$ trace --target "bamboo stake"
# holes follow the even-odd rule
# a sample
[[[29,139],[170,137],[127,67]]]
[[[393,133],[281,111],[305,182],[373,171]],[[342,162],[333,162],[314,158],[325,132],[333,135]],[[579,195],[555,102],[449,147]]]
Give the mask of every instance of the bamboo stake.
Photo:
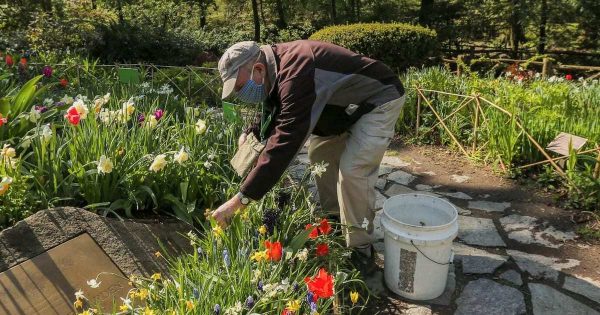
[[[465,103],[460,103],[463,104],[458,106],[460,107],[456,109],[450,114],[443,119],[442,122],[445,121],[450,118],[460,110],[470,103],[473,99],[466,99],[462,102],[468,101]],[[426,134],[430,132],[441,123],[439,122],[437,122],[437,123],[430,128],[430,129],[423,133]]]
[[[527,168],[538,165],[549,163],[548,159],[543,161],[541,161],[517,167],[518,169],[522,169]],[[600,147],[580,152],[577,152],[577,155],[579,155],[593,152],[598,151],[599,156],[600,154]],[[560,156],[562,157],[553,158],[552,160],[554,161],[558,161],[569,158],[569,156]],[[600,167],[599,163],[598,162],[595,166]]]
[[[442,120],[441,118],[437,112],[433,107],[427,98],[422,94],[420,90],[416,90],[423,98],[426,103],[430,108],[436,117],[440,122],[446,131],[448,132],[450,136],[453,140],[459,147],[462,152],[468,157],[469,157],[469,155],[462,145],[460,143],[455,137],[449,129]]]
[[[475,114],[475,118],[473,134],[473,139],[472,150],[474,153],[476,149],[477,137],[479,115],[479,108],[480,104],[479,100],[479,96],[477,95],[475,98],[476,103]]]
[[[415,134],[418,138],[419,135],[420,119],[421,95],[417,95],[417,104],[416,121],[416,125]]]
[[[435,90],[432,90],[420,88],[418,89],[425,92],[433,92],[439,94],[446,95],[457,96],[467,98],[473,98],[473,96],[461,94],[452,93]]]
[[[596,163],[594,171],[594,178],[596,179],[600,178],[600,147],[597,147],[598,153],[596,161]]]

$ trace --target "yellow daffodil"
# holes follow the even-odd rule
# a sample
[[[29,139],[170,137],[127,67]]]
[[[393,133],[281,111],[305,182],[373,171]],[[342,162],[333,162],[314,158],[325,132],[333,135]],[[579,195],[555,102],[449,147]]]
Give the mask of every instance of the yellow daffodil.
[[[122,108],[123,113],[128,117],[134,113],[135,109],[134,103],[131,99],[126,102],[123,103]]]
[[[267,227],[264,225],[262,225],[258,230],[261,235],[262,235],[266,234],[267,230]]]
[[[80,299],[76,299],[76,301],[74,303],[74,307],[77,308],[82,308],[83,306],[83,301]]]
[[[300,308],[300,301],[298,300],[290,300],[292,301],[288,301],[287,305],[287,309],[293,312],[297,312]]]
[[[3,196],[8,190],[13,181],[14,180],[10,177],[3,177],[1,182],[0,183],[0,196]]]
[[[353,291],[350,293],[350,297],[352,304],[356,304],[358,301],[359,297],[359,293],[355,291]]]
[[[91,315],[92,313],[90,311],[86,310],[81,313],[78,314],[80,315]]]
[[[182,164],[188,160],[189,158],[189,154],[186,152],[184,147],[181,147],[180,151],[174,155],[174,161],[178,162],[176,163]]]
[[[151,277],[152,280],[156,281],[161,279],[161,274],[159,273],[154,273]]]
[[[158,124],[158,121],[154,115],[149,115],[147,119],[144,124],[144,126],[150,129],[151,129],[155,128]]]
[[[161,251],[157,251],[154,255],[158,258],[161,258],[162,256],[163,255],[159,252]]]
[[[266,251],[257,251],[250,257],[252,261],[253,260],[254,260],[258,262],[263,261],[265,261],[268,257],[266,253]]]
[[[119,305],[119,310],[122,312],[124,312],[128,310],[130,308],[126,305],[121,305],[120,307]]]
[[[214,235],[219,237],[223,235],[223,229],[218,225],[216,225],[212,230]]]
[[[153,315],[156,313],[148,307],[147,306],[144,310],[144,311],[143,315]]]
[[[197,134],[200,135],[204,134],[206,132],[207,126],[205,121],[201,119],[199,119],[195,125],[195,129]]]
[[[99,160],[98,163],[97,169],[99,174],[107,174],[112,172],[113,168],[113,164],[111,160],[104,155],[102,155]]]
[[[156,156],[149,169],[150,170],[154,172],[158,172],[162,170],[166,165],[167,163],[165,154],[160,154]]]
[[[148,293],[149,293],[147,289],[140,289],[137,293],[136,295],[139,299],[143,301],[144,300],[148,297]]]
[[[194,304],[191,300],[187,300],[186,303],[186,309],[189,311],[193,309],[194,308]]]

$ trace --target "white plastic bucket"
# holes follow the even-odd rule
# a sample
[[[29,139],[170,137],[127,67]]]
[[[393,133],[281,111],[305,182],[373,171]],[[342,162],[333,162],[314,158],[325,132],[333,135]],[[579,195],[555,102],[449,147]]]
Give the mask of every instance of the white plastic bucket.
[[[441,295],[445,289],[449,265],[452,259],[452,242],[458,232],[458,213],[456,207],[448,201],[434,196],[414,193],[393,196],[384,203],[381,222],[385,232],[385,258],[384,263],[385,281],[388,288],[403,297],[415,300],[426,300],[433,299]]]

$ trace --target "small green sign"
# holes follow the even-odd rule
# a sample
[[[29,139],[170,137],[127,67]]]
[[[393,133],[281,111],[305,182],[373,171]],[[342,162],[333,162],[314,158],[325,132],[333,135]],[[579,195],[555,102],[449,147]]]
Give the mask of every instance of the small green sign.
[[[119,68],[118,71],[119,79],[121,83],[128,84],[139,84],[140,80],[140,74],[138,69],[136,68]]]
[[[223,101],[222,103],[224,119],[229,122],[233,123],[241,121],[241,116],[238,109],[238,106],[232,103]]]

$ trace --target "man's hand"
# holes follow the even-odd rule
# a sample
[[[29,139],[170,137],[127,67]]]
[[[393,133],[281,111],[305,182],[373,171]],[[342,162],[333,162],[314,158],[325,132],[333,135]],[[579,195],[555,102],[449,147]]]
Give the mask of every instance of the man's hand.
[[[216,220],[219,225],[224,228],[230,224],[231,220],[235,213],[239,209],[244,209],[246,206],[242,204],[240,198],[236,195],[222,205],[216,210],[212,213],[212,217]]]
[[[239,138],[238,141],[238,147],[243,145],[245,143],[247,136],[247,134],[246,133],[242,133]]]

